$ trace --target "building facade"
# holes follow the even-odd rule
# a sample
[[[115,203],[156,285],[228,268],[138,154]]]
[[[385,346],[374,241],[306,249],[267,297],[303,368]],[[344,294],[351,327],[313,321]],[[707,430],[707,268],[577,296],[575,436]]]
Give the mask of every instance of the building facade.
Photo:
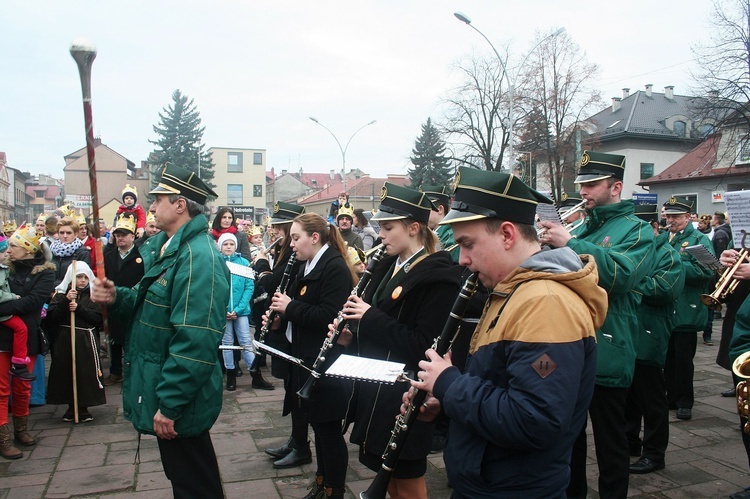
[[[218,197],[212,201],[212,214],[219,207],[227,206],[233,209],[237,218],[252,220],[257,223],[262,223],[266,215],[266,149],[212,147],[207,150],[211,155],[214,166],[214,176],[212,180]]]

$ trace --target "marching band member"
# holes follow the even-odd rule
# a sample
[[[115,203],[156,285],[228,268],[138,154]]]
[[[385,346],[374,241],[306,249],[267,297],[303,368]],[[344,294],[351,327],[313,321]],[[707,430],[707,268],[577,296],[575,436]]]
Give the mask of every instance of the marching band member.
[[[380,236],[388,254],[373,270],[372,279],[362,298],[350,296],[344,308],[344,319],[359,320],[357,341],[360,356],[406,363],[406,370],[415,372],[419,361],[424,358],[424,351],[432,345],[435,333],[441,330],[460,287],[460,267],[454,266],[448,253],[436,250],[437,238],[427,225],[434,206],[426,194],[386,182],[382,191],[380,209],[373,218],[381,225]],[[402,387],[359,383],[347,415],[347,422],[354,422],[350,441],[360,446],[359,461],[373,471],[378,471],[401,401]],[[432,444],[432,433],[430,424],[418,422],[412,431],[401,454],[388,488],[391,498],[419,499],[428,497],[425,481],[426,459]]]

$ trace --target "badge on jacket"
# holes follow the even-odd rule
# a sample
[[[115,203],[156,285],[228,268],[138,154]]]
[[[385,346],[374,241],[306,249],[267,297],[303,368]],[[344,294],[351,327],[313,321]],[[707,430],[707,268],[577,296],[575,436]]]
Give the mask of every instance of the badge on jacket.
[[[532,367],[543,379],[549,376],[555,370],[557,366],[555,362],[546,353],[536,359],[532,365]]]
[[[402,286],[397,286],[393,291],[391,297],[393,300],[397,300],[400,296],[402,292],[403,288]]]

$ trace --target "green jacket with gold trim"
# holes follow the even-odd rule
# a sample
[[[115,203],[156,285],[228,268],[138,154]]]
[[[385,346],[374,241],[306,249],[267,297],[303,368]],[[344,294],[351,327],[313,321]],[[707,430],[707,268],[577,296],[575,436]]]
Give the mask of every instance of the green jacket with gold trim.
[[[595,207],[587,212],[586,222],[572,232],[573,236],[567,245],[579,254],[592,254],[596,262],[599,276],[599,285],[607,292],[609,304],[606,320],[596,333],[598,350],[596,384],[609,387],[629,387],[632,381],[636,357],[634,341],[638,334],[637,310],[640,303],[640,294],[633,292],[651,270],[653,265],[654,239],[653,231],[650,226],[635,216],[632,200],[623,200],[618,203]]]
[[[118,287],[116,300],[110,308],[113,314],[129,321],[125,344],[123,395],[123,414],[140,433],[153,434],[153,418],[158,409],[165,416],[175,421],[175,429],[179,437],[192,437],[210,429],[220,413],[222,402],[222,377],[217,354],[226,323],[226,305],[229,299],[230,275],[209,233],[206,216],[198,215],[181,227],[175,234],[163,255],[158,254],[169,237],[163,232],[151,237],[140,247],[145,273],[140,283],[133,288]]]
[[[439,226],[436,230],[436,234],[438,237],[441,245],[441,249],[448,251],[451,256],[451,259],[456,263],[458,263],[460,255],[460,250],[459,246],[455,244],[452,226],[449,224]]]

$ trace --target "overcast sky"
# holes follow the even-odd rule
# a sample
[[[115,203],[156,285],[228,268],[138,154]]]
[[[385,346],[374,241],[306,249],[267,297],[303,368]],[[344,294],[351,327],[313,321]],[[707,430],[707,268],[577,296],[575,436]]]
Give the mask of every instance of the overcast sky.
[[[441,101],[457,82],[452,66],[462,57],[474,52],[489,55],[491,50],[483,38],[452,15],[461,10],[500,50],[510,43],[513,63],[518,64],[533,44],[535,33],[562,27],[586,51],[588,60],[601,66],[600,89],[606,104],[626,86],[633,92],[651,83],[660,93],[665,85],[675,85],[675,94],[690,95],[691,43],[708,40],[710,3],[705,0],[604,2],[597,0],[501,0],[256,1],[244,0],[160,1],[5,0],[0,15],[0,114],[0,151],[6,151],[9,165],[22,170],[62,176],[63,156],[85,145],[80,83],[76,66],[67,50],[74,38],[85,36],[99,48],[93,67],[93,110],[95,131],[104,143],[137,164],[152,150],[153,126],[176,88],[194,99],[205,126],[204,144],[208,146],[267,149],[268,168],[325,172],[341,166],[341,154],[331,135],[307,118],[314,115],[345,143],[355,130],[374,119],[378,123],[359,132],[347,151],[347,168],[359,168],[374,175],[407,172],[411,149],[424,121],[442,117]]]

